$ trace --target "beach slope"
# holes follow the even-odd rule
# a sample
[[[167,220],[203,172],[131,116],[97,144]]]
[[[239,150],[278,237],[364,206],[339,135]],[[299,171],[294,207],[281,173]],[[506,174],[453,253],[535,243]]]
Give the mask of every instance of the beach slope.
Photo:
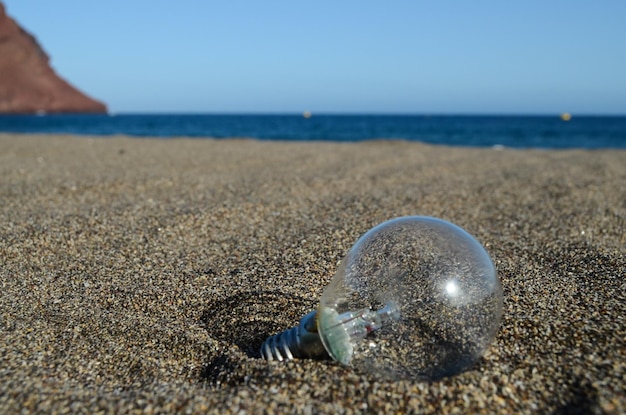
[[[625,413],[626,345],[626,151],[556,151],[454,148],[396,141],[374,141],[355,144],[266,142],[251,140],[93,138],[64,136],[0,135],[0,412],[126,413],[136,409],[149,413],[365,413],[559,413]],[[328,361],[267,362],[259,359],[258,348],[265,337],[294,325],[314,307],[339,262],[356,239],[377,223],[402,215],[434,215],[462,226],[482,242],[494,260],[504,287],[504,314],[500,333],[487,354],[470,371],[437,381],[384,381]]]

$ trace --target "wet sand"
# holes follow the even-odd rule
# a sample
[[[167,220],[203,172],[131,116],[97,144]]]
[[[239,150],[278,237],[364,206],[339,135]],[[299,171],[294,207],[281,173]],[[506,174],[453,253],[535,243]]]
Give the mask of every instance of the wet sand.
[[[92,138],[88,137],[0,135],[0,412],[127,412],[266,413],[551,413],[626,413],[626,151],[557,151],[453,148],[416,143],[376,141],[356,144],[265,142],[250,140]],[[504,288],[504,315],[499,335],[487,354],[470,371],[437,381],[385,381],[327,361],[267,362],[259,358],[258,347],[267,336],[295,325],[303,315],[315,308],[339,261],[359,236],[381,221],[404,215],[436,216],[462,226],[483,243],[495,262]]]

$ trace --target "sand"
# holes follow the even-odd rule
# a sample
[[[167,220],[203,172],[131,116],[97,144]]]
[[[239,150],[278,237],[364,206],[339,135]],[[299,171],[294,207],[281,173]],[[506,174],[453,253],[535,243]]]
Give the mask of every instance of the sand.
[[[559,151],[453,148],[416,143],[375,141],[356,144],[265,142],[250,140],[96,138],[92,137],[0,135],[0,413],[30,412],[61,413],[403,413],[626,413],[626,150]],[[483,243],[495,262],[504,290],[504,314],[498,337],[487,353],[470,371],[436,381],[386,381],[330,361],[267,362],[259,358],[258,346],[269,335],[297,324],[301,316],[314,309],[338,262],[361,234],[382,221],[404,215],[436,216],[462,226]]]

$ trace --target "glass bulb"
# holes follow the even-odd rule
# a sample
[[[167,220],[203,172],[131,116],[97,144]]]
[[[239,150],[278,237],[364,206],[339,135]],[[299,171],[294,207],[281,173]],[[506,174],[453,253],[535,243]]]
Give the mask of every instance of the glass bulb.
[[[495,339],[502,312],[502,289],[494,266],[488,254],[478,241],[460,227],[439,219],[427,217],[404,217],[388,221],[370,230],[355,243],[341,263],[333,279],[322,295],[318,309],[303,318],[300,325],[270,338],[262,345],[261,354],[268,360],[328,356],[341,363],[388,378],[434,379],[456,374],[472,366]]]

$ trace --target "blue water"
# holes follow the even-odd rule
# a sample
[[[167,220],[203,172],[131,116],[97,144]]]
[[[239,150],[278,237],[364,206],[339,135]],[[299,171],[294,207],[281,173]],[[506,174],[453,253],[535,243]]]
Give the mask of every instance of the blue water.
[[[314,115],[307,119],[300,115],[262,115],[129,114],[125,115],[48,115],[42,116],[0,115],[0,132],[23,133],[60,133],[107,136],[120,134],[141,137],[206,137],[221,138],[244,137],[273,140],[304,141],[318,140],[325,141],[349,142],[376,139],[398,139],[444,145],[489,147],[500,146],[519,148],[541,148],[552,149],[575,148],[595,149],[602,148],[626,148],[626,116],[605,116],[574,117],[568,122],[563,121],[557,116],[437,116],[411,115]]]

